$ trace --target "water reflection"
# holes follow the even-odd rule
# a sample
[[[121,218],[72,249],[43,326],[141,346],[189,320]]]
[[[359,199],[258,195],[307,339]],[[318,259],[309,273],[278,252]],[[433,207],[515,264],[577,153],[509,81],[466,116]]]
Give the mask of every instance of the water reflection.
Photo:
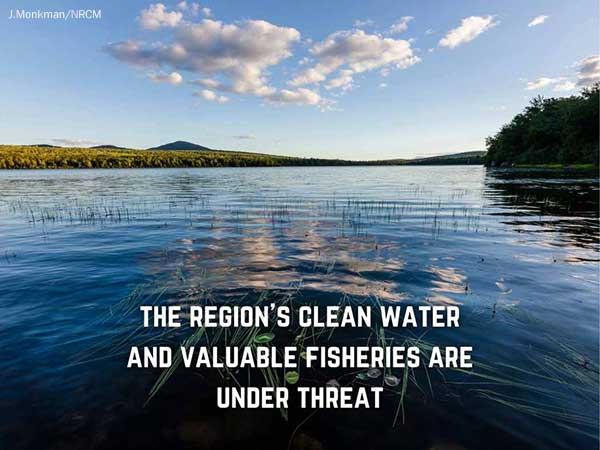
[[[307,291],[366,297],[376,297],[383,300],[398,301],[408,297],[397,280],[405,264],[398,254],[402,254],[392,242],[380,242],[371,237],[357,237],[327,236],[331,229],[327,222],[295,220],[283,228],[274,227],[268,220],[261,218],[246,218],[235,234],[225,238],[232,231],[226,220],[221,226],[215,221],[212,226],[210,235],[197,239],[183,238],[170,255],[173,270],[183,269],[186,279],[193,284],[210,282],[211,289],[221,292],[249,289],[287,289],[298,284]],[[164,262],[154,254],[147,258],[158,265],[147,267],[149,272],[157,273],[165,269]]]
[[[490,170],[485,178],[486,189],[484,193],[485,197],[491,200],[491,206],[501,207],[501,211],[490,213],[505,217],[502,221],[520,233],[556,233],[558,240],[549,238],[551,243],[563,246],[574,246],[598,250],[600,190],[596,173],[591,172],[512,169],[510,170]]]
[[[473,345],[479,362],[500,364],[499,375],[528,386],[539,382],[539,372],[568,370],[575,378],[596,362],[598,351],[598,192],[596,176],[515,171],[488,171],[479,167],[326,168],[3,172],[0,176],[0,304],[3,313],[0,341],[6,355],[0,363],[1,438],[24,448],[63,447],[66,441],[74,448],[111,448],[130,436],[132,448],[164,448],[199,447],[207,443],[229,448],[245,447],[231,437],[236,434],[262,448],[286,448],[291,431],[305,416],[285,424],[276,413],[224,413],[215,409],[211,375],[181,371],[153,406],[141,408],[158,373],[125,370],[123,350],[131,336],[171,343],[181,337],[139,331],[134,302],[236,302],[275,292],[329,304],[348,298],[363,301],[460,304],[464,325],[458,334],[432,330],[427,336],[447,343]],[[441,442],[473,449],[484,441],[487,448],[582,448],[596,445],[597,382],[588,376],[586,398],[573,397],[574,384],[552,385],[552,410],[585,420],[566,429],[501,404],[502,397],[477,397],[469,384],[464,390],[436,390],[435,399],[409,395],[406,422],[399,428],[389,427],[398,403],[370,412],[321,411],[303,432],[303,442],[330,448],[409,448],[427,450]],[[521,407],[531,407],[540,397],[519,391]],[[93,365],[73,364],[81,353],[93,359]],[[390,338],[399,338],[400,330],[389,330]]]

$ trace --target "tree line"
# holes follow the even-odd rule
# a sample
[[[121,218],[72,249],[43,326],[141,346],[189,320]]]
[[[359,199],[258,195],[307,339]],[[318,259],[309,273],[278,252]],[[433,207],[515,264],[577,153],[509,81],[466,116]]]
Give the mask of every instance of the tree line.
[[[538,165],[577,165],[581,164],[598,165],[599,151],[599,102],[600,82],[592,86],[584,88],[579,95],[559,98],[544,98],[540,96],[533,99],[523,112],[518,114],[496,134],[486,139],[487,152],[484,163],[489,166]]]
[[[312,165],[343,165],[356,164],[352,161],[315,159],[311,158],[298,158],[239,152],[217,151],[189,151],[171,150],[167,151],[100,148],[72,148],[33,146],[6,146],[0,146],[0,169],[68,169],[77,168],[81,169],[90,168],[180,168],[211,167],[244,167]]]
[[[423,164],[482,164],[482,157],[476,152],[469,152],[462,154],[439,157],[410,160],[396,159],[384,160],[356,161],[337,159],[305,158],[281,156],[256,153],[212,150],[141,150],[110,148],[69,148],[46,146],[22,146],[0,145],[0,169],[43,169],[132,168],[190,168],[213,167],[258,167],[281,166],[341,166],[364,165],[400,165]]]

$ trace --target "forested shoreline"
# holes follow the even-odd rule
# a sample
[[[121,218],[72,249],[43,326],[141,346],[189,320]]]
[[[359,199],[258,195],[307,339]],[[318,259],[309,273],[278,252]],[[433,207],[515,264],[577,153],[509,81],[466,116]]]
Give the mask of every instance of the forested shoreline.
[[[599,100],[600,83],[582,90],[580,94],[561,98],[544,98],[540,96],[534,98],[522,113],[518,114],[496,134],[486,139],[487,153],[485,157],[485,166],[496,167],[505,167],[525,165],[559,166],[572,165],[598,165],[599,145]]]
[[[18,146],[0,145],[0,169],[81,169],[104,168],[108,169],[129,168],[190,168],[213,167],[261,167],[284,166],[345,166],[368,165],[456,164],[483,164],[482,152],[467,152],[459,154],[410,160],[396,159],[388,160],[356,161],[336,159],[304,158],[281,156],[256,153],[212,150],[146,150],[122,149],[113,147],[99,148],[69,148],[45,146]]]

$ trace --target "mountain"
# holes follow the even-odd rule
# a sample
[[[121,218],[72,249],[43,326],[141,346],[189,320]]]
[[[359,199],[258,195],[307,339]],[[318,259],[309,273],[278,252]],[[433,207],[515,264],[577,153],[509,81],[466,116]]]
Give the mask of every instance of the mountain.
[[[196,144],[184,141],[176,141],[169,143],[156,147],[149,148],[148,150],[197,150],[202,151],[211,150],[210,148],[206,147]]]
[[[485,151],[468,151],[454,154],[434,156],[430,157],[417,158],[405,161],[405,164],[412,165],[454,165],[477,164],[483,164],[483,159],[486,153]]]
[[[88,148],[97,149],[126,149],[126,147],[116,146],[117,145],[112,145],[106,144],[108,145],[99,145],[90,147]]]

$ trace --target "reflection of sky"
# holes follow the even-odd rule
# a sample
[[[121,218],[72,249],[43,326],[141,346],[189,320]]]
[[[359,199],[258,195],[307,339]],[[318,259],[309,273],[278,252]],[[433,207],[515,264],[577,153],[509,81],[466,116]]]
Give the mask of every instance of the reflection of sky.
[[[431,281],[432,286],[430,289],[431,294],[427,298],[427,302],[439,305],[455,305],[463,303],[444,294],[444,293],[453,294],[464,294],[467,290],[467,286],[466,282],[467,278],[464,274],[460,273],[459,270],[451,267],[444,268],[435,266],[432,266],[427,270],[437,277]]]
[[[0,188],[7,194],[0,198],[0,208],[7,224],[36,221],[30,232],[49,236],[64,231],[72,241],[85,232],[87,244],[93,245],[95,233],[119,245],[120,252],[135,249],[147,274],[161,274],[181,262],[187,279],[197,281],[199,289],[282,289],[301,281],[306,289],[330,293],[377,297],[387,300],[415,299],[442,302],[463,301],[467,283],[469,293],[488,289],[495,294],[495,280],[517,267],[524,273],[541,271],[564,271],[565,264],[574,268],[570,274],[593,280],[592,265],[597,258],[598,191],[592,179],[505,178],[504,172],[488,171],[479,167],[320,167],[312,168],[110,171],[4,173],[0,179]],[[40,226],[39,219],[50,214],[53,219]],[[14,247],[11,234],[7,235],[5,247]],[[511,286],[523,282],[506,278]],[[0,226],[0,233],[7,234],[7,228]]]
[[[393,280],[395,273],[403,268],[403,261],[397,257],[384,257],[392,248],[390,244],[379,246],[373,238],[353,239],[333,236],[323,237],[319,231],[321,224],[317,221],[292,225],[281,230],[273,227],[267,219],[255,218],[246,220],[238,235],[230,238],[223,238],[225,231],[215,226],[211,235],[198,241],[183,239],[181,251],[183,268],[188,274],[186,278],[193,283],[195,273],[199,267],[206,269],[206,274],[202,272],[201,278],[209,277],[212,288],[216,290],[261,289],[284,289],[301,281],[303,288],[317,291],[358,296],[374,296],[387,300],[400,300],[406,297],[398,283]],[[368,274],[377,274],[376,279]]]
[[[309,217],[305,220],[298,218],[281,227],[274,225],[268,218],[245,216],[243,223],[238,225],[233,234],[229,221],[212,219],[211,232],[197,239],[182,238],[178,247],[176,260],[183,271],[187,283],[223,293],[229,291],[286,289],[300,284],[304,290],[345,296],[378,298],[385,301],[422,300],[438,304],[460,304],[466,290],[467,278],[461,269],[443,266],[456,260],[451,255],[432,259],[432,264],[415,268],[405,273],[407,262],[403,256],[411,251],[407,246],[370,236],[340,236],[328,221],[322,221]],[[414,278],[420,281],[416,292]],[[161,272],[157,267],[152,272]]]
[[[301,281],[307,289],[394,300],[414,297],[446,302],[459,301],[467,282],[456,277],[475,274],[461,261],[460,253],[488,254],[488,247],[498,244],[514,247],[510,261],[529,265],[576,264],[586,267],[598,258],[597,195],[594,180],[506,178],[499,172],[486,172],[480,168],[313,168],[310,172],[300,168],[168,171],[168,180],[157,171],[145,171],[57,173],[51,180],[39,173],[25,173],[17,180],[9,174],[0,180],[0,185],[10,193],[0,201],[0,209],[13,220],[20,215],[26,220],[50,214],[56,219],[44,226],[125,226],[135,234],[136,226],[164,242],[176,256],[180,251],[190,278],[201,268],[210,274],[210,286],[241,289],[282,288]],[[455,240],[444,255],[436,248],[446,239]],[[159,274],[164,268],[160,263],[147,270]],[[495,280],[499,277],[493,272],[487,278]],[[41,182],[43,193],[35,190]],[[425,258],[431,265],[422,265]]]

